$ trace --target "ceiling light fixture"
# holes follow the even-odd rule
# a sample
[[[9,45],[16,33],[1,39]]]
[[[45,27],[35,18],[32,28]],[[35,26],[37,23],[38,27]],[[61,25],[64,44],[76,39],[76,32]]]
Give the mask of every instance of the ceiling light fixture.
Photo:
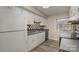
[[[41,6],[44,8],[49,8],[51,6]]]

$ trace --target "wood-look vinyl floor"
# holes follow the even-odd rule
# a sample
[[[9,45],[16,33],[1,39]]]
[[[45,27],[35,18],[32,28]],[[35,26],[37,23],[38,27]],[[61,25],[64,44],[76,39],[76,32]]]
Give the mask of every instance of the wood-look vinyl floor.
[[[58,52],[59,50],[59,45],[58,41],[54,40],[48,40],[46,41],[31,51],[34,52]]]

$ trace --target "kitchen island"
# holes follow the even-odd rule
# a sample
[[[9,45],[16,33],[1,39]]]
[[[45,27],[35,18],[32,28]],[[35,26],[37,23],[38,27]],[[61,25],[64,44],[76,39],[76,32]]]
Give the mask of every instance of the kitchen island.
[[[79,52],[79,32],[76,33],[76,37],[72,37],[72,33],[68,32],[64,32],[60,34],[59,41],[60,50],[58,51],[67,52]]]

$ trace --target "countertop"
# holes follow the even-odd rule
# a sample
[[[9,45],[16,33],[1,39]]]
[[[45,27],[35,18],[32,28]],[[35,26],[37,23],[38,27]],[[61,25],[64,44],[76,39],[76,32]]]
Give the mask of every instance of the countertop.
[[[32,35],[44,32],[48,30],[49,29],[46,29],[42,30],[30,30],[28,31],[28,35]]]
[[[65,32],[61,32],[59,35],[60,37],[65,38],[72,38],[73,34],[72,36],[73,32],[67,31],[63,31]],[[75,35],[77,36],[74,37],[79,38],[79,31],[75,31]]]

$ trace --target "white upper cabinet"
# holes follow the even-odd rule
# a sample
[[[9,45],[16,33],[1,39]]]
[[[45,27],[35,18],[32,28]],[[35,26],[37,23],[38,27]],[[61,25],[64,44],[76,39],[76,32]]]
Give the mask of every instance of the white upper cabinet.
[[[27,24],[33,24],[33,23],[35,19],[35,15],[29,12],[28,11],[27,20],[28,18]]]
[[[28,18],[27,24],[33,24],[34,21],[39,21],[37,22],[41,21],[41,25],[44,25],[46,21],[46,19],[37,15],[34,14],[30,12],[28,12],[28,13],[27,17],[28,15],[27,20]]]
[[[17,30],[21,30],[25,28],[25,23],[24,16],[22,11],[23,10],[16,7],[11,7],[13,6],[9,7],[0,7],[0,33],[2,31],[6,31]]]
[[[27,29],[27,25],[28,17],[28,12],[24,10],[23,9],[23,13],[24,21],[25,29]]]

